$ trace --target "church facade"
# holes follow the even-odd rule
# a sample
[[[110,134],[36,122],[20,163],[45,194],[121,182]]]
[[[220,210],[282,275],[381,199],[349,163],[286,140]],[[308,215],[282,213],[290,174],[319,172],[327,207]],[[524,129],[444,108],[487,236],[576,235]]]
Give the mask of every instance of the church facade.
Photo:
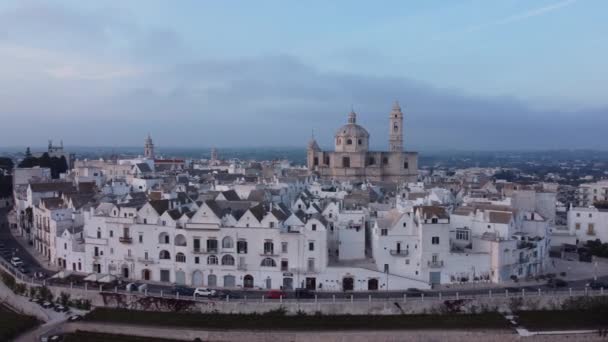
[[[411,182],[417,180],[418,171],[418,156],[417,152],[404,151],[403,144],[403,114],[397,101],[389,114],[389,151],[369,151],[369,142],[370,136],[366,129],[356,123],[356,114],[353,110],[349,115],[348,123],[337,130],[334,139],[335,151],[322,151],[314,138],[309,142],[307,150],[307,164],[309,171],[317,173],[320,177],[341,180],[357,180]]]

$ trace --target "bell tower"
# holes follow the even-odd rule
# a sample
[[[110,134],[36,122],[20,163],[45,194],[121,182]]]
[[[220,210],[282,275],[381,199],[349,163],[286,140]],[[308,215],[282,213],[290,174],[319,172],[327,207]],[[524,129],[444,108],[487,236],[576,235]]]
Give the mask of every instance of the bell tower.
[[[153,159],[155,158],[154,145],[151,137],[149,133],[146,139],[145,138],[144,153],[144,157],[148,159]]]
[[[400,107],[399,102],[395,101],[390,114],[389,119],[389,152],[403,152],[403,114]]]

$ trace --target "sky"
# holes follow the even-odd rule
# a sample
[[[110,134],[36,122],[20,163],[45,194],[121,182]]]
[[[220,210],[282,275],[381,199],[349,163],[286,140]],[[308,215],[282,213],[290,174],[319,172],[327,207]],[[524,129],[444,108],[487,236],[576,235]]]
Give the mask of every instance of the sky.
[[[64,0],[47,1],[5,0],[0,3],[0,146],[43,146],[48,139],[61,140],[68,146],[139,146],[149,132],[158,147],[223,147],[306,146],[313,132],[321,147],[331,147],[335,130],[345,123],[351,108],[358,112],[358,122],[369,130],[372,148],[387,148],[389,111],[396,99],[405,113],[405,149],[461,149],[465,150],[586,148],[607,149],[608,90],[608,0],[472,0],[444,1],[268,0],[248,1],[162,0],[100,1]]]

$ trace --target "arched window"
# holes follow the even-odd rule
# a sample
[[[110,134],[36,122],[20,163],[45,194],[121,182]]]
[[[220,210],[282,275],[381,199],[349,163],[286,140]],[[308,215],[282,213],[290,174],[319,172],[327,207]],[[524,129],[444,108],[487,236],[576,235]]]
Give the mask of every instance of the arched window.
[[[186,239],[183,234],[179,234],[175,236],[174,241],[175,246],[186,246],[187,244]]]
[[[271,258],[264,258],[261,263],[261,266],[264,267],[276,267],[276,262]]]
[[[370,157],[368,163],[368,165],[375,165],[375,159],[374,157]]]
[[[339,137],[337,140],[337,145],[340,145],[341,144],[341,140]]]
[[[169,260],[171,259],[170,254],[167,250],[161,250],[159,254],[159,259]]]
[[[179,252],[178,251],[175,258],[177,263],[178,262],[185,263],[186,261],[186,257],[183,253]]]
[[[395,125],[394,128],[394,132],[398,132],[398,128],[399,129],[397,125]]]
[[[352,143],[353,143],[351,139],[347,139],[346,144],[348,145],[352,145]]]
[[[231,237],[227,236],[222,239],[222,248],[233,248],[234,246],[233,240]]]
[[[163,232],[159,234],[159,244],[168,244],[170,243],[170,239],[169,235],[165,232]]]
[[[217,256],[213,255],[209,255],[207,259],[207,264],[210,265],[216,265],[218,264],[218,260]]]
[[[235,260],[233,256],[229,255],[224,255],[221,260],[221,264],[224,265],[228,265],[232,266],[235,264]]]

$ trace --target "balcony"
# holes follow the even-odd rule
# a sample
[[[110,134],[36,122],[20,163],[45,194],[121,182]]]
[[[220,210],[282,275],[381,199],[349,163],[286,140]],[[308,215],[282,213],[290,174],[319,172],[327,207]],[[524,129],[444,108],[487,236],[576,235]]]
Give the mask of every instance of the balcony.
[[[153,259],[149,258],[143,258],[139,257],[141,258],[137,258],[137,261],[141,263],[148,264],[153,264],[157,262]]]
[[[390,255],[394,256],[398,256],[405,257],[409,255],[409,250],[405,249],[407,250],[399,249],[401,250],[390,250]]]
[[[438,260],[436,261],[428,261],[427,265],[428,265],[429,268],[441,268],[445,265],[444,264],[443,260]]]
[[[194,253],[192,254],[216,254],[218,253],[218,249],[216,248],[203,249],[199,248],[194,248],[192,252]]]
[[[261,256],[274,257],[278,256],[278,254],[277,254],[272,250],[267,250],[260,253]]]
[[[247,271],[247,264],[238,264],[237,266],[237,270]]]
[[[127,261],[133,261],[135,259],[134,256],[130,255],[124,255],[123,259]]]
[[[119,242],[127,244],[131,244],[132,242],[132,238],[128,236],[123,236],[119,237]]]

